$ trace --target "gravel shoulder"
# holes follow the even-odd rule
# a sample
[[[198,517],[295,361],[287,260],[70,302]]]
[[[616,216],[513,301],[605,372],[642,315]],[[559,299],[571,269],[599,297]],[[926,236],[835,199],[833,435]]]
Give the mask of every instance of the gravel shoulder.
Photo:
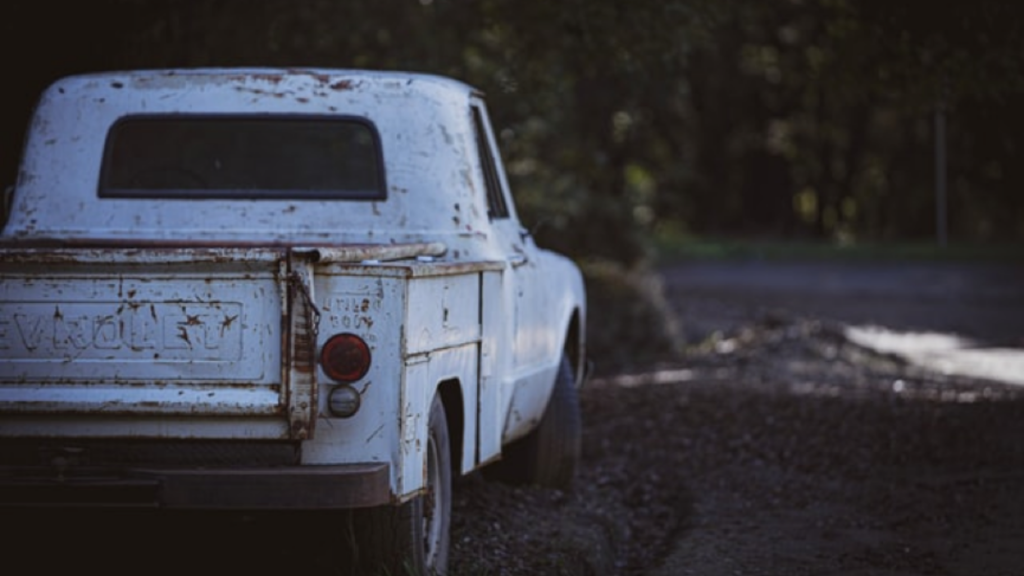
[[[663,271],[666,298],[681,316],[690,347],[683,362],[651,367],[639,374],[609,376],[592,381],[582,394],[585,421],[584,460],[575,491],[568,494],[471,482],[459,490],[453,571],[457,574],[517,574],[718,575],[751,574],[1018,575],[1024,563],[1024,388],[912,362],[903,356],[850,340],[848,326],[876,326],[910,334],[958,333],[981,347],[1020,348],[1024,290],[1017,270],[972,267],[875,265],[850,267],[816,263],[697,263]]]

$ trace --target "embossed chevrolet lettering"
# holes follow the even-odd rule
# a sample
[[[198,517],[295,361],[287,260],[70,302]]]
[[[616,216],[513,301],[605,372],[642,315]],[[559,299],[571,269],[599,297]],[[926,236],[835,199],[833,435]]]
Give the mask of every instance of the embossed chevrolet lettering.
[[[0,349],[10,351],[10,359],[34,359],[59,358],[74,353],[78,359],[88,358],[112,360],[137,357],[154,358],[155,352],[162,361],[183,360],[239,360],[242,352],[240,323],[235,322],[241,315],[242,307],[240,303],[198,304],[183,305],[160,303],[151,303],[144,306],[127,306],[122,303],[63,303],[21,302],[10,307],[13,311],[0,314]]]
[[[580,422],[577,389],[584,382],[586,301],[582,277],[573,261],[537,246],[519,221],[481,92],[455,80],[422,74],[318,69],[182,69],[95,74],[61,79],[43,93],[31,122],[17,184],[0,204],[0,506],[97,505],[234,510],[293,509],[352,510],[333,524],[339,548],[355,541],[363,573],[444,574],[448,564],[452,477],[482,469],[489,478],[570,488],[579,456]],[[40,457],[73,452],[74,458]]]

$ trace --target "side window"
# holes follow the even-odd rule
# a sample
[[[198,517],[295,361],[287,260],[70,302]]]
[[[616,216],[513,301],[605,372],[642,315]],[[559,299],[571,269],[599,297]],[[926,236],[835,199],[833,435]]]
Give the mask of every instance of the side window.
[[[11,211],[11,207],[13,200],[13,194],[14,186],[10,185],[5,187],[0,198],[0,230],[5,226]]]
[[[491,219],[503,219],[509,217],[509,211],[501,187],[494,156],[485,128],[481,111],[478,107],[473,106],[472,110],[481,165],[484,173],[488,205],[488,214]]]

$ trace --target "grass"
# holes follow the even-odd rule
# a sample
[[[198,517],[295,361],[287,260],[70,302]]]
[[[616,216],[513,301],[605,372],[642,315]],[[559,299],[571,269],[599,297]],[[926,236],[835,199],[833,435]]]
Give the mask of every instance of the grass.
[[[851,242],[845,243],[803,240],[725,238],[704,238],[674,234],[662,234],[654,239],[654,256],[659,263],[685,259],[825,260],[834,261],[911,261],[1024,263],[1024,242],[996,244],[984,243],[951,243],[943,247],[934,242]]]

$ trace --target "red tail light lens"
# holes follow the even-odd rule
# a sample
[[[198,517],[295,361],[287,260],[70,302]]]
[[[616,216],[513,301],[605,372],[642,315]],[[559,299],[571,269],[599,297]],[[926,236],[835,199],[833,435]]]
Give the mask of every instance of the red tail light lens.
[[[349,333],[333,335],[323,346],[320,356],[320,363],[327,376],[336,381],[343,382],[353,382],[365,376],[371,364],[371,355],[369,347],[363,339],[356,335]]]

